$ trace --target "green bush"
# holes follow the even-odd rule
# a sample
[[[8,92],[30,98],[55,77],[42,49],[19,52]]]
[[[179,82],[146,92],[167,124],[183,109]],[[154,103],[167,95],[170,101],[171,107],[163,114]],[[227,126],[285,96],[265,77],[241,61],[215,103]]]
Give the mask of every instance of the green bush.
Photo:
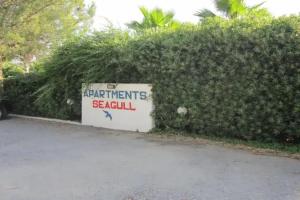
[[[218,18],[205,20],[201,25],[192,27],[183,27],[175,31],[169,30],[147,33],[133,37],[126,33],[117,31],[96,34],[70,41],[54,52],[52,57],[45,64],[45,83],[38,91],[39,97],[36,102],[39,107],[46,115],[60,118],[71,119],[80,117],[81,93],[81,84],[96,82],[139,83],[152,83],[155,108],[154,115],[156,127],[160,129],[177,129],[202,134],[235,137],[248,140],[277,141],[281,142],[290,141],[299,143],[300,135],[300,17],[294,17],[271,18],[223,20]],[[189,112],[184,116],[178,115],[176,111],[179,106],[185,106]],[[70,108],[65,102],[70,98],[75,102]]]
[[[7,62],[5,63],[4,64],[2,70],[3,68],[3,75],[5,78],[19,76],[19,75],[23,75],[25,73],[24,68],[24,67],[14,64]]]
[[[36,101],[37,97],[35,93],[44,83],[43,79],[40,75],[36,74],[26,74],[22,75],[18,75],[20,76],[5,79],[4,83],[5,99],[8,99],[8,103],[10,108],[13,109],[10,111],[16,114],[21,114],[33,116],[46,116],[44,113],[39,110],[38,106],[36,106],[34,102]]]

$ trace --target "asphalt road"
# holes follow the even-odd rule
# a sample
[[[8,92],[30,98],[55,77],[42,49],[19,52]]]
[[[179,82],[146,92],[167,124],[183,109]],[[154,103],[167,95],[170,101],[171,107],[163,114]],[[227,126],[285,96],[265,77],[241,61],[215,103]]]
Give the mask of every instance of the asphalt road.
[[[300,161],[287,158],[257,155],[247,152],[210,145],[197,145],[175,142],[156,141],[141,134],[116,131],[31,120],[13,118],[5,121],[0,121],[0,200],[143,200],[259,200],[300,200]]]

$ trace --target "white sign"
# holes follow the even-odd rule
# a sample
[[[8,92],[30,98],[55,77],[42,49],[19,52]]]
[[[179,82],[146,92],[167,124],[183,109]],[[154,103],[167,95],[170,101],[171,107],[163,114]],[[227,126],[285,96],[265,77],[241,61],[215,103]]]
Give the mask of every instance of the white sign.
[[[153,120],[151,114],[153,110],[152,94],[151,92],[152,86],[148,84],[117,84],[95,83],[85,87],[83,85],[82,100],[82,124],[112,129],[146,132],[150,131],[154,126]]]

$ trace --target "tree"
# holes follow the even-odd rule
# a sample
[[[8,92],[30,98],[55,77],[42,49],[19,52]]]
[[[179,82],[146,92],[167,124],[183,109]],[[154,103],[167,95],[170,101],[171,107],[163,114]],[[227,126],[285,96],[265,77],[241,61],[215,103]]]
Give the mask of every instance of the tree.
[[[83,0],[4,0],[0,0],[0,79],[2,79],[2,66],[3,62],[13,59],[17,59],[27,65],[34,59],[46,54],[50,48],[61,43],[65,39],[69,37],[73,34],[80,34],[87,31],[91,22],[91,19],[94,14],[95,6],[93,5],[86,7]]]
[[[218,11],[220,11],[226,18],[230,19],[239,17],[244,15],[251,14],[258,15],[256,16],[263,15],[270,15],[268,11],[265,9],[261,8],[261,5],[265,2],[250,7],[246,5],[244,0],[214,0],[215,5]],[[203,9],[194,14],[199,17],[201,18],[199,19],[204,19],[210,17],[214,17],[218,15],[207,9]]]
[[[139,7],[140,11],[143,15],[143,19],[142,22],[134,21],[126,25],[130,28],[138,32],[142,31],[146,29],[155,29],[164,27],[177,28],[180,24],[178,21],[174,20],[174,13],[170,11],[164,12],[162,9],[156,8],[152,10],[148,10],[148,9],[144,7]]]

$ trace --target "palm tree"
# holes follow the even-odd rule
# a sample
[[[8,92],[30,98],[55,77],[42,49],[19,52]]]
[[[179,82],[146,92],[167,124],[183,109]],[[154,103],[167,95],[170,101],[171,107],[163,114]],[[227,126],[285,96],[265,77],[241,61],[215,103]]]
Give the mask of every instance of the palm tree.
[[[250,7],[246,5],[244,0],[214,0],[215,5],[218,11],[220,11],[226,18],[230,19],[245,15],[246,14],[251,12],[259,14],[269,14],[267,10],[266,9],[262,9],[261,6],[264,2]],[[218,15],[207,9],[203,9],[194,14],[202,19],[204,19],[208,17],[213,17]]]
[[[142,31],[146,29],[153,29],[165,27],[176,28],[181,24],[178,21],[174,20],[174,13],[170,11],[166,12],[165,13],[162,9],[156,8],[152,10],[148,10],[148,9],[144,7],[139,7],[140,11],[143,15],[144,18],[143,18],[142,22],[134,21],[130,22],[132,23],[127,24],[128,27],[136,31]]]

